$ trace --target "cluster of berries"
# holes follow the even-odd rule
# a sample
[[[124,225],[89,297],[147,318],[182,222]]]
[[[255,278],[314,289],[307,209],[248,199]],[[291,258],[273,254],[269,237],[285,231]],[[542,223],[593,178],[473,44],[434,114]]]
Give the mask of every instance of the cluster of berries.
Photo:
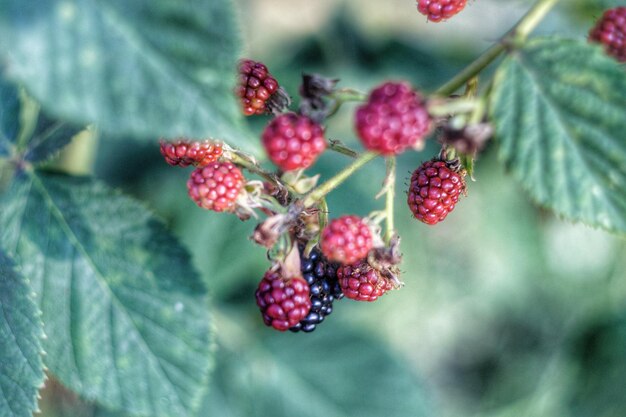
[[[265,324],[281,331],[312,332],[333,310],[333,302],[343,298],[370,302],[402,284],[398,279],[399,239],[387,221],[388,231],[383,241],[375,214],[365,218],[347,215],[328,221],[325,205],[317,198],[310,201],[318,177],[305,177],[302,171],[311,167],[324,151],[333,145],[326,140],[323,123],[341,104],[335,80],[315,75],[305,75],[299,91],[301,98],[298,112],[288,111],[292,100],[263,63],[247,59],[239,63],[239,84],[236,91],[244,116],[271,114],[272,118],[263,130],[261,141],[268,157],[279,169],[275,172],[264,171],[252,157],[214,141],[161,141],[161,152],[169,165],[195,168],[187,184],[190,198],[200,207],[219,212],[234,212],[243,220],[256,215],[255,208],[269,217],[256,227],[252,240],[271,250],[273,263],[258,285],[256,299]],[[428,100],[407,83],[394,81],[381,84],[368,94],[355,112],[355,131],[365,149],[376,154],[391,158],[410,149],[421,150],[429,134],[439,127],[442,153],[416,168],[411,177],[407,195],[407,204],[414,217],[425,224],[434,225],[445,219],[466,191],[465,168],[490,136],[492,129],[487,123],[470,124],[463,115],[444,117],[434,116],[449,113],[433,110],[433,103],[443,99]],[[626,7],[617,7],[606,12],[590,33],[589,40],[605,45],[607,53],[622,61],[626,61]],[[417,0],[418,10],[434,23],[449,18],[466,7],[467,0]],[[267,181],[246,181],[242,168],[259,175]],[[452,123],[455,116],[461,123]]]
[[[303,202],[317,179],[302,175],[329,146],[322,123],[331,112],[336,81],[313,75],[304,75],[300,93],[302,97],[299,112],[286,111],[291,101],[264,64],[250,60],[242,60],[239,67],[239,85],[236,92],[245,115],[272,114],[272,118],[263,130],[261,141],[269,158],[278,168],[276,173],[264,172],[252,158],[223,144],[208,140],[198,142],[185,140],[161,141],[161,152],[169,165],[182,167],[195,166],[187,184],[190,198],[200,207],[219,212],[234,212],[244,219],[256,214],[252,209],[257,208],[269,217],[257,226],[252,240],[279,253],[259,284],[256,293],[256,300],[266,324],[280,331],[311,332],[332,312],[334,301],[345,298],[361,301],[373,301],[401,284],[397,277],[400,260],[397,237],[384,243],[375,219],[348,215],[327,221],[318,201],[308,207]],[[421,149],[437,122],[429,113],[427,100],[406,82],[386,82],[372,90],[355,114],[355,130],[366,150],[385,156],[395,156],[409,149]],[[408,192],[408,205],[416,219],[431,225],[443,220],[454,207],[465,188],[464,173],[458,162],[438,157],[416,168]],[[263,176],[266,181],[247,181],[242,172],[242,167]]]

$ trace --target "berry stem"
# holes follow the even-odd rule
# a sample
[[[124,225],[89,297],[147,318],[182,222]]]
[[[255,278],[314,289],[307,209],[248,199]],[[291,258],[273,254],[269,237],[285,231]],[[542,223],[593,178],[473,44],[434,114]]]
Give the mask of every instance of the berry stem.
[[[380,154],[373,152],[366,152],[362,154],[349,165],[333,177],[317,187],[307,194],[304,200],[304,207],[307,208],[312,206],[342,183],[354,173],[364,166],[366,164],[376,158]]]
[[[431,116],[442,117],[462,113],[469,113],[474,111],[478,104],[476,99],[471,98],[460,98],[452,100],[444,99],[435,99],[430,101],[428,105],[428,111]]]
[[[387,174],[385,179],[386,195],[386,224],[385,243],[389,245],[395,232],[394,223],[394,204],[395,192],[396,170],[396,158],[393,156],[386,158],[387,166]]]
[[[355,151],[351,149],[342,143],[341,141],[333,139],[329,139],[328,142],[328,149],[332,150],[336,152],[350,157],[355,158],[359,156],[358,152]]]
[[[326,117],[330,117],[337,113],[341,106],[346,102],[364,102],[367,98],[367,94],[358,91],[353,89],[345,88],[343,89],[339,89],[330,94],[329,98],[333,100],[333,104],[331,108],[329,108],[326,114]]]
[[[557,4],[559,0],[538,0],[535,4],[519,22],[496,43],[487,50],[473,62],[452,79],[442,86],[436,92],[437,95],[447,96],[453,93],[464,85],[489,65],[505,51],[510,41],[523,41],[536,27],[553,7]]]
[[[328,223],[328,217],[329,211],[326,199],[325,198],[321,198],[319,202],[319,229],[322,230],[325,228]]]
[[[278,176],[274,173],[269,172],[260,167],[253,159],[240,153],[236,151],[231,151],[233,152],[229,152],[229,159],[235,164],[240,166],[253,173],[258,175],[268,181],[274,184],[278,187],[287,189],[290,193],[295,193],[295,190],[290,186],[281,182]]]

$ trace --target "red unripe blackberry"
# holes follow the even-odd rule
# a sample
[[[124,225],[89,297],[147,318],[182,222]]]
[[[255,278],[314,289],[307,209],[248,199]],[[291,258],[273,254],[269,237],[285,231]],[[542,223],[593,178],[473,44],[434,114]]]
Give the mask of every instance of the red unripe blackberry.
[[[279,89],[279,85],[275,78],[269,73],[268,69],[263,63],[254,61],[249,59],[240,60],[239,67],[239,85],[237,88],[237,94],[240,98],[244,115],[248,116],[256,114],[263,114],[269,112],[267,104],[270,99]]]
[[[614,57],[621,62],[626,62],[626,6],[618,7],[612,9],[606,10],[601,18],[591,30],[589,36],[590,41],[596,42],[602,44],[609,55]]]
[[[311,308],[311,301],[309,297],[309,287],[306,281],[300,277],[296,277],[285,279],[279,271],[268,270],[259,284],[255,294],[257,304],[261,311],[265,324],[281,331],[285,331],[296,325],[307,316]]]
[[[324,229],[321,235],[320,244],[322,252],[328,260],[338,262],[345,265],[354,263],[364,259],[372,248],[373,242],[371,232],[368,225],[358,216],[348,215],[332,220]]]
[[[188,191],[190,197],[199,207],[219,212],[227,211],[230,212],[235,210],[236,206],[236,201],[245,184],[245,179],[239,168],[230,162],[213,162],[206,166],[198,168],[193,171],[187,183]]]
[[[171,142],[163,141],[160,142],[160,150],[166,161],[169,165],[176,166],[186,167],[190,165],[203,166],[215,161],[222,155],[223,151],[221,143],[209,140],[199,141],[191,141],[182,139]]]
[[[443,220],[454,208],[461,194],[465,192],[466,186],[463,176],[454,169],[449,164],[441,160],[435,159],[426,162],[414,171],[412,175],[408,193],[408,204],[415,217],[426,224],[433,225]]]
[[[357,133],[365,147],[370,150],[379,152],[384,155],[393,155],[401,153],[408,148],[420,145],[431,130],[431,118],[427,110],[423,99],[420,94],[413,90],[409,84],[404,82],[386,82],[375,89],[370,93],[367,103],[357,108],[355,124]]]
[[[322,127],[308,117],[291,113],[287,113],[276,117],[267,125],[262,135],[262,143],[271,161],[283,171],[288,171],[310,167],[327,146]]]
[[[366,261],[362,261],[353,265],[345,265],[338,268],[337,273],[337,279],[345,297],[360,301],[374,301],[386,292],[393,289],[393,284],[377,270],[369,265]]]
[[[417,0],[417,7],[419,12],[427,17],[429,21],[435,22],[439,22],[443,20],[448,19],[463,10],[466,6],[467,0]]]

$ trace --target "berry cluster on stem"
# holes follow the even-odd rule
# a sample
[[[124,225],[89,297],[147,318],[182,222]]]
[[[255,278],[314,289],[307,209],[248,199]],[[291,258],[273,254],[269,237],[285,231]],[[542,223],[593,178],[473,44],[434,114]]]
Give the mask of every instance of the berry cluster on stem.
[[[290,97],[263,63],[245,58],[239,65],[239,85],[235,93],[240,100],[242,113],[247,116],[263,114],[273,115],[259,137],[268,158],[276,166],[276,170],[267,170],[251,155],[214,141],[162,141],[161,150],[168,164],[182,167],[195,165],[188,183],[189,196],[200,207],[212,211],[233,213],[245,220],[254,217],[258,222],[251,240],[267,249],[270,264],[256,291],[256,300],[265,324],[279,331],[311,332],[333,311],[333,303],[343,298],[370,302],[401,286],[399,265],[401,261],[400,238],[394,227],[394,204],[396,192],[396,156],[405,152],[420,152],[429,138],[438,138],[442,152],[415,167],[407,192],[407,205],[414,218],[430,226],[445,220],[467,192],[466,175],[472,173],[474,159],[490,137],[492,130],[485,117],[485,97],[479,93],[477,75],[503,52],[507,42],[525,38],[558,0],[539,0],[524,18],[494,46],[450,81],[430,95],[404,81],[385,81],[366,94],[353,89],[338,87],[339,80],[306,73],[299,88],[300,106],[292,110]],[[384,209],[366,214],[348,214],[331,218],[325,197],[364,166],[378,157],[386,158],[386,172],[379,197],[385,196]],[[360,102],[354,114],[354,130],[365,151],[359,152],[336,140],[327,140],[324,122],[342,109],[344,102]],[[444,20],[461,11],[467,5],[465,0],[418,0],[418,9],[432,21]],[[350,163],[319,185],[319,176],[306,173],[327,150],[351,157]],[[255,175],[261,180],[244,178],[243,170]],[[451,95],[465,85],[464,95]]]

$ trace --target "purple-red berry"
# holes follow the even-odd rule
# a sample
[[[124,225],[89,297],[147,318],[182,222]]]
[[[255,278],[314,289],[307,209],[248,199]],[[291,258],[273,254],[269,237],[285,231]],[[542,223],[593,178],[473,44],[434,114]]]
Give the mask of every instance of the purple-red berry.
[[[365,258],[373,246],[373,238],[369,227],[366,222],[357,216],[349,215],[340,217],[331,221],[324,229],[321,235],[320,244],[322,252],[327,259],[331,261],[338,262],[345,265],[355,263]]]
[[[463,176],[444,161],[435,159],[426,162],[416,169],[412,175],[408,193],[408,205],[415,218],[429,225],[433,225],[445,219],[448,214],[453,210],[461,194],[465,192],[466,186]]]
[[[279,331],[285,331],[296,325],[307,316],[311,308],[311,301],[309,295],[309,287],[307,283],[303,278],[299,277],[286,278],[281,275],[280,271],[269,270],[265,274],[263,278],[259,284],[255,294],[257,304],[261,311],[263,318],[265,324]]]
[[[402,82],[387,82],[374,89],[370,94],[367,102],[357,109],[355,125],[357,133],[365,147],[370,150],[378,152],[384,155],[396,155],[411,147],[416,147],[421,145],[431,130],[431,118],[426,108],[424,100],[420,94],[412,89],[408,83]]]
[[[245,184],[245,179],[239,168],[230,162],[214,162],[204,167],[198,168],[193,171],[187,183],[188,191],[190,197],[199,207],[218,212],[231,212],[235,210],[236,206],[236,201]]]
[[[310,167],[327,146],[322,127],[308,117],[291,113],[287,113],[276,117],[267,125],[262,135],[262,142],[271,161],[283,171],[288,171]]]
[[[599,43],[605,46],[606,53],[614,57],[620,62],[626,62],[626,6],[622,6],[607,10],[596,24],[591,30],[589,34],[590,41]]]
[[[176,166],[186,167],[190,165],[199,166],[205,166],[212,162],[217,161],[223,152],[222,144],[211,140],[197,141],[192,141],[182,139],[171,142],[165,141],[160,141],[160,150],[166,161],[169,165]]]
[[[351,265],[345,265],[338,268],[337,273],[337,279],[345,297],[360,301],[374,301],[386,292],[394,288],[390,280],[386,278],[377,270],[364,261]]]
[[[266,103],[274,93],[278,91],[279,85],[275,78],[269,72],[267,67],[262,63],[248,59],[240,60],[239,67],[239,85],[237,89],[237,95],[240,96],[243,113],[248,116],[256,114],[263,114],[267,112]]]
[[[435,22],[439,22],[443,20],[448,19],[462,11],[465,7],[467,3],[467,0],[417,0],[417,8],[420,13],[426,16],[429,21]]]

